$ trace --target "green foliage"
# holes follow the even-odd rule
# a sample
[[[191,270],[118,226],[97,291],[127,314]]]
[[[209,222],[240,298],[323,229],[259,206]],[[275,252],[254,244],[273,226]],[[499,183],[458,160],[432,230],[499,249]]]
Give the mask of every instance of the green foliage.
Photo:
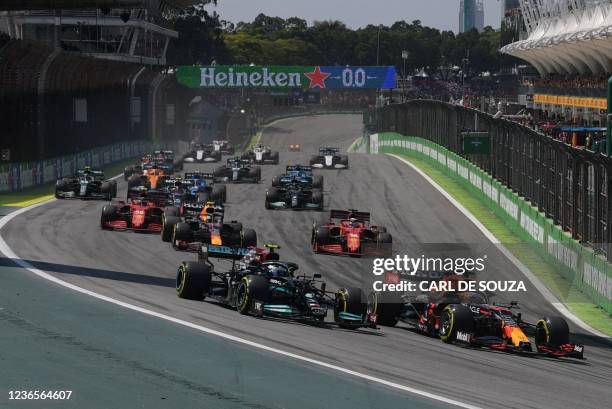
[[[514,66],[515,60],[498,52],[500,47],[514,37],[508,30],[496,31],[487,26],[481,33],[475,30],[456,35],[452,32],[423,26],[419,19],[411,22],[399,21],[389,26],[370,25],[353,31],[340,21],[318,21],[309,26],[305,20],[295,17],[286,19],[259,14],[253,22],[240,22],[225,32],[225,43],[228,49],[231,63],[329,65],[376,65],[378,60],[378,65],[395,65],[401,71],[403,67],[402,50],[410,52],[406,64],[408,72],[423,68],[433,71],[442,64],[462,66],[462,60],[469,56],[471,72],[489,71],[495,72],[502,68]]]

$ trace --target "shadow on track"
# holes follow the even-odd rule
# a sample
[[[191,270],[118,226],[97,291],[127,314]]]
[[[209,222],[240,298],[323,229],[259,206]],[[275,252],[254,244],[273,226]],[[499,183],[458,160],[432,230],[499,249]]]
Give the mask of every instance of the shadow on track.
[[[108,270],[83,267],[29,260],[23,260],[36,268],[48,272],[72,275],[84,277],[97,278],[118,281],[157,286],[162,287],[175,288],[176,282],[174,278],[169,278],[152,276],[134,273],[123,272]],[[16,267],[15,260],[4,257],[0,257],[0,267]]]

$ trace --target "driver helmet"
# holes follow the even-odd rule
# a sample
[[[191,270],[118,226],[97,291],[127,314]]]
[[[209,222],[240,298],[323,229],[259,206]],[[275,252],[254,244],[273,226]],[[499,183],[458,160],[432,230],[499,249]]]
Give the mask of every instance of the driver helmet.
[[[349,220],[352,227],[359,227],[360,225],[359,221],[355,218],[350,218]]]
[[[289,275],[289,270],[285,266],[277,264],[269,264],[271,265],[266,265],[265,268],[266,272],[272,277],[285,277]]]

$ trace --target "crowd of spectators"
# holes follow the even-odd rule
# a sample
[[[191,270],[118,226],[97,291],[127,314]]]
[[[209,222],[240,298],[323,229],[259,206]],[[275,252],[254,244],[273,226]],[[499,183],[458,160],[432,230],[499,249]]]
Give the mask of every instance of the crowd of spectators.
[[[556,75],[551,75],[532,81],[525,81],[525,85],[529,85],[537,87],[542,87],[564,89],[607,89],[609,75],[605,74],[599,74],[597,75],[574,75],[570,76]]]

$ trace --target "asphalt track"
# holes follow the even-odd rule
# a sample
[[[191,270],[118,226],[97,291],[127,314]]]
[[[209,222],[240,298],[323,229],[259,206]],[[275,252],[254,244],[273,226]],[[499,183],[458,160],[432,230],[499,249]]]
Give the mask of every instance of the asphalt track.
[[[176,267],[180,261],[194,259],[193,255],[175,252],[157,236],[103,231],[98,228],[100,202],[57,201],[34,209],[16,218],[5,226],[1,234],[19,257],[66,281],[116,299],[257,342],[485,408],[604,408],[612,398],[612,349],[597,339],[572,328],[574,339],[586,345],[587,361],[580,362],[519,356],[447,345],[436,339],[424,337],[402,326],[375,331],[370,330],[348,331],[245,317],[213,303],[185,301],[177,298],[173,289]],[[498,280],[524,279],[519,271],[494,247],[490,245],[480,231],[420,176],[400,161],[390,157],[353,154],[350,158],[351,169],[347,171],[324,171],[327,208],[355,208],[372,211],[374,222],[386,226],[393,235],[395,251],[414,255],[464,247],[475,253],[487,255],[487,271],[480,277]],[[265,166],[262,173],[264,180],[261,185],[232,185],[228,187],[227,217],[239,220],[257,230],[260,241],[272,241],[281,244],[283,258],[298,262],[305,272],[321,272],[331,288],[353,284],[360,279],[363,262],[345,258],[312,254],[308,246],[311,223],[323,215],[310,212],[266,211],[263,206],[265,187],[281,167]],[[276,123],[265,131],[263,141],[281,150],[281,165],[306,162],[319,145],[337,145],[346,149],[361,132],[361,117],[344,115],[288,119]],[[527,319],[556,314],[556,310],[539,296],[536,290],[525,280],[528,291],[510,297],[518,300]],[[190,373],[194,368],[185,368],[185,352],[177,348],[180,365],[168,369],[173,372]],[[87,321],[75,320],[73,326],[98,326],[95,315]],[[291,142],[303,144],[301,153],[285,152]],[[363,407],[386,408],[385,402],[362,401]],[[246,363],[235,373],[238,378],[246,375]],[[125,193],[125,183],[119,182],[120,196]],[[377,391],[383,388],[369,385],[368,390]],[[305,387],[303,382],[296,384],[296,390]],[[273,368],[263,376],[273,376]],[[498,301],[510,300],[500,295]],[[207,166],[189,165],[194,169]],[[322,396],[327,402],[332,396]]]

